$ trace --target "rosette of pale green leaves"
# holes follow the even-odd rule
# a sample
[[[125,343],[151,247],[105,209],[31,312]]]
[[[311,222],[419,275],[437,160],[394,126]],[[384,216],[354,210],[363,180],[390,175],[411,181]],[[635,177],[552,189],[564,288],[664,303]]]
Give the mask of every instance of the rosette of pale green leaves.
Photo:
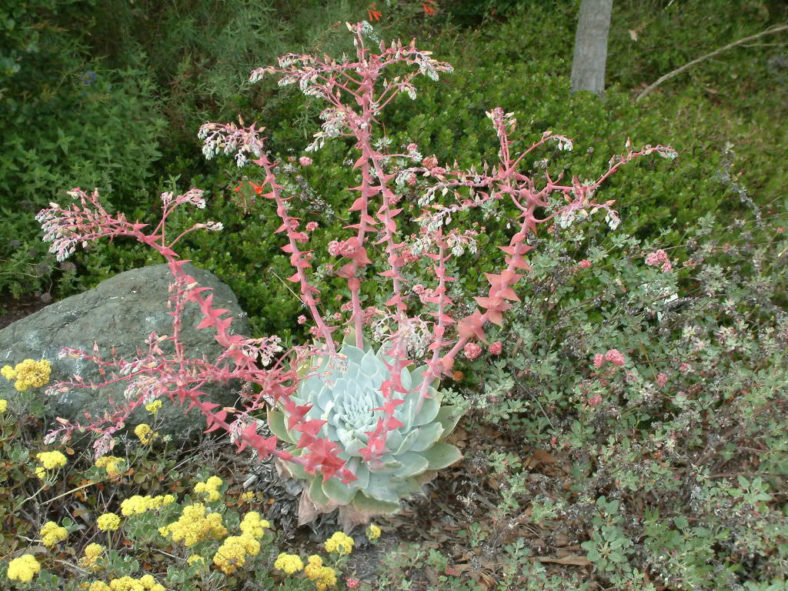
[[[387,418],[381,408],[386,401],[380,387],[390,377],[384,359],[391,365],[394,360],[387,358],[382,347],[377,351],[358,348],[347,339],[337,355],[314,356],[306,375],[292,399],[298,405],[312,405],[305,418],[325,421],[318,435],[339,445],[338,456],[347,461],[347,467],[358,479],[346,485],[336,476],[324,482],[322,474],[309,475],[300,464],[285,462],[285,468],[293,477],[304,481],[309,499],[320,513],[338,507],[353,514],[355,522],[363,522],[365,517],[397,512],[400,499],[422,492],[421,485],[432,477],[435,472],[452,464],[462,457],[457,447],[443,441],[453,430],[462,413],[457,407],[441,405],[441,394],[430,385],[427,396],[419,403],[419,390],[427,365],[410,371],[407,367],[401,370],[401,384],[409,393],[394,392],[393,397],[405,400],[396,409],[394,415],[403,425],[388,432],[384,452],[381,457],[368,463],[362,457],[361,449],[367,446],[370,432],[374,431],[379,419]],[[269,411],[269,424],[273,433],[289,447],[291,453],[298,455],[304,451],[296,446],[301,433],[287,429],[288,417],[283,408]]]

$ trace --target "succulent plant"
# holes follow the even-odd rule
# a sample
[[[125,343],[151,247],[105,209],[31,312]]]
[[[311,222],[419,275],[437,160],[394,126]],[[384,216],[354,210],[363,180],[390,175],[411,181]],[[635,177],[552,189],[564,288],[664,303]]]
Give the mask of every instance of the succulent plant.
[[[433,477],[435,472],[452,464],[462,457],[457,447],[443,441],[453,430],[462,413],[456,406],[441,406],[441,395],[431,384],[419,408],[419,390],[427,365],[411,371],[407,368],[401,369],[401,384],[410,394],[396,393],[396,397],[405,400],[395,410],[394,416],[403,425],[387,433],[385,451],[378,459],[366,462],[360,451],[367,446],[370,432],[374,431],[379,419],[386,418],[382,410],[372,410],[382,407],[386,401],[380,387],[390,376],[384,359],[390,366],[393,362],[381,347],[377,352],[370,348],[361,349],[346,340],[338,354],[313,357],[305,378],[291,399],[299,405],[311,405],[306,418],[326,421],[318,435],[340,445],[338,456],[347,462],[347,467],[358,479],[348,484],[335,477],[324,481],[321,474],[308,474],[301,465],[286,461],[283,465],[292,477],[305,481],[305,492],[316,513],[327,512],[340,506],[346,522],[362,523],[370,516],[398,512],[400,499],[423,492],[421,485]],[[303,450],[295,446],[301,433],[288,430],[288,416],[282,408],[269,411],[269,424],[272,432],[287,445],[292,454],[299,455]],[[302,498],[301,514],[305,511]],[[301,521],[309,521],[303,515]]]

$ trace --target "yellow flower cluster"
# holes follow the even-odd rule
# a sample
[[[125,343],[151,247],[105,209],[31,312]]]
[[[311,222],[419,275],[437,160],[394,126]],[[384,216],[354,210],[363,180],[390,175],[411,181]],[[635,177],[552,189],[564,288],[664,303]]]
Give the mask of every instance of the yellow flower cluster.
[[[277,558],[273,567],[288,574],[292,574],[303,570],[304,566],[302,559],[297,555],[284,553],[280,553]]]
[[[39,532],[42,539],[43,544],[48,547],[53,546],[67,538],[68,534],[67,528],[58,526],[55,522],[50,521],[45,523]]]
[[[99,581],[94,581],[90,586],[88,591],[166,591],[165,587],[159,583],[157,583],[152,575],[148,574],[138,579],[133,578],[129,576],[125,576],[111,580],[109,584]]]
[[[143,445],[148,445],[154,440],[157,435],[147,423],[141,423],[135,427],[134,432],[135,434]]]
[[[304,570],[306,576],[315,583],[318,591],[322,591],[328,588],[336,585],[337,581],[336,573],[334,569],[330,567],[323,566],[323,562],[321,557],[317,555],[312,555],[308,557],[308,563]]]
[[[4,413],[7,409],[8,403],[6,399],[0,399],[0,414]]]
[[[36,467],[35,472],[39,479],[43,480],[46,475],[46,470],[53,470],[65,466],[67,461],[65,456],[60,451],[53,451],[49,452],[41,452],[36,455],[36,459],[40,465]]]
[[[79,565],[85,568],[91,568],[97,571],[99,567],[96,566],[96,562],[100,555],[104,552],[105,548],[100,544],[96,543],[92,543],[85,546],[84,555],[79,561]]]
[[[227,536],[227,531],[222,522],[222,515],[218,513],[207,513],[204,505],[200,503],[184,506],[182,514],[178,520],[166,526],[159,528],[159,533],[164,537],[171,537],[174,542],[182,541],[187,547],[211,537],[217,539]]]
[[[187,564],[191,566],[198,564],[203,565],[205,561],[203,557],[199,555],[195,554],[189,556],[187,560]]]
[[[381,528],[376,525],[370,524],[366,532],[367,538],[370,540],[374,540],[380,538],[381,534]]]
[[[337,553],[340,555],[347,555],[351,553],[354,545],[354,540],[343,532],[337,530],[324,544],[325,550],[330,553]]]
[[[252,536],[254,538],[259,539],[263,537],[265,533],[265,529],[270,529],[270,523],[266,520],[260,518],[260,514],[255,511],[247,512],[240,524],[240,529],[242,533]]]
[[[9,364],[0,369],[0,374],[10,381],[15,381],[14,387],[20,392],[32,387],[39,387],[48,384],[51,372],[51,366],[49,360],[35,361],[31,359],[26,359],[12,368]]]
[[[216,476],[211,476],[204,482],[198,482],[194,487],[194,492],[206,495],[207,501],[212,502],[220,500],[221,495],[218,489],[223,483],[222,479]]]
[[[135,495],[121,502],[121,514],[126,517],[134,515],[142,514],[148,511],[157,510],[174,502],[177,498],[173,495],[170,494],[166,495],[160,495],[152,497],[148,495],[143,496]]]
[[[100,530],[105,531],[114,531],[118,529],[120,525],[121,519],[117,514],[113,513],[105,513],[98,517],[97,522],[97,526]]]
[[[114,476],[120,475],[121,471],[118,465],[125,460],[121,458],[112,456],[102,456],[95,461],[95,467],[104,468],[109,476]]]
[[[157,399],[145,405],[145,409],[149,412],[155,416],[162,407],[162,401]]]
[[[259,542],[251,535],[245,533],[240,536],[230,536],[225,539],[222,545],[218,548],[213,560],[214,564],[227,575],[233,574],[238,568],[243,567],[246,561],[246,555],[255,556],[260,552],[261,547]]]
[[[20,557],[10,561],[7,572],[7,576],[9,580],[14,580],[22,582],[30,582],[35,575],[39,573],[41,569],[40,565],[33,555],[29,554],[25,554]]]
[[[245,492],[240,495],[240,499],[244,502],[250,503],[251,502],[257,497],[256,493],[252,491],[249,491]]]

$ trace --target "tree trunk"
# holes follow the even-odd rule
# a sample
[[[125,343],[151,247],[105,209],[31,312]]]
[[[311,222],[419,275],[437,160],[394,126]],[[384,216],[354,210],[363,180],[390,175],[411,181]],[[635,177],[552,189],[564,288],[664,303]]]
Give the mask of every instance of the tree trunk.
[[[588,90],[598,95],[604,91],[605,72],[607,55],[607,40],[610,24],[613,0],[582,0],[576,33],[571,78],[571,91]]]

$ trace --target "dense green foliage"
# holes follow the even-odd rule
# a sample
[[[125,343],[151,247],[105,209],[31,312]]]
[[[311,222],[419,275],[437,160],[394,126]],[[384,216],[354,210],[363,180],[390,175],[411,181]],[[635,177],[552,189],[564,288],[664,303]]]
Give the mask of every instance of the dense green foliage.
[[[484,112],[497,105],[517,115],[519,147],[527,146],[548,129],[575,139],[575,151],[539,150],[523,164],[536,177],[543,168],[584,178],[597,174],[624,145],[667,144],[679,151],[676,161],[643,161],[625,168],[602,187],[602,199],[615,199],[623,222],[616,231],[587,222],[542,235],[519,304],[506,325],[490,337],[508,344],[502,354],[462,364],[449,398],[468,407],[468,432],[496,428],[514,445],[492,452],[469,447],[466,464],[475,470],[465,497],[484,496],[484,482],[496,480],[496,506],[467,511],[477,522],[461,532],[474,559],[501,562],[493,577],[505,589],[780,589],[788,569],[785,484],[786,250],[785,87],[788,70],[783,34],[763,37],[699,64],[636,102],[637,93],[662,75],[725,44],[784,22],[788,13],[780,1],[618,0],[614,3],[604,98],[568,93],[578,0],[550,2],[445,0],[436,16],[425,18],[418,1],[377,1],[380,37],[413,36],[438,59],[453,63],[456,73],[420,87],[418,100],[398,99],[381,120],[395,146],[417,141],[423,154],[464,166],[495,161],[497,142]],[[270,82],[249,86],[248,69],[272,63],[278,54],[298,50],[335,54],[348,50],[343,21],[367,18],[367,1],[209,1],[33,0],[0,11],[0,110],[4,155],[0,162],[0,293],[26,298],[49,293],[61,297],[81,291],[120,271],[159,260],[141,247],[120,241],[91,248],[58,267],[46,253],[32,215],[74,185],[99,189],[112,208],[154,222],[159,191],[205,188],[207,210],[172,219],[173,229],[208,219],[223,221],[223,233],[192,233],[179,253],[214,272],[236,292],[257,334],[276,332],[288,340],[302,331],[294,319],[305,311],[285,278],[291,274],[271,204],[255,200],[256,171],[203,160],[195,133],[204,120],[254,120],[267,127],[272,150],[283,158],[283,179],[305,221],[316,221],[315,246],[323,249],[346,224],[352,178],[344,161],[355,158],[351,143],[335,142],[313,155],[312,167],[289,167],[319,125],[320,105]],[[387,558],[373,589],[403,588],[426,569],[439,573],[434,589],[492,588],[485,579],[457,575],[437,542],[428,553],[413,545],[404,561]],[[463,258],[462,265],[488,269],[507,220],[488,219],[476,256]],[[8,445],[0,469],[19,482],[34,478],[16,465],[25,451]],[[547,449],[557,467],[548,477],[528,464],[527,448]],[[574,548],[563,569],[533,559],[566,546]],[[594,356],[614,348],[624,354],[625,365],[593,367]],[[479,295],[479,275],[455,270],[464,296]],[[674,267],[669,273],[645,263],[647,255],[663,248]],[[327,273],[318,283],[327,302],[341,286]],[[0,492],[0,500],[32,492],[30,483]],[[138,481],[141,493],[182,486]],[[374,284],[365,295],[373,299],[385,297]],[[25,532],[25,521],[15,515],[10,525]]]

